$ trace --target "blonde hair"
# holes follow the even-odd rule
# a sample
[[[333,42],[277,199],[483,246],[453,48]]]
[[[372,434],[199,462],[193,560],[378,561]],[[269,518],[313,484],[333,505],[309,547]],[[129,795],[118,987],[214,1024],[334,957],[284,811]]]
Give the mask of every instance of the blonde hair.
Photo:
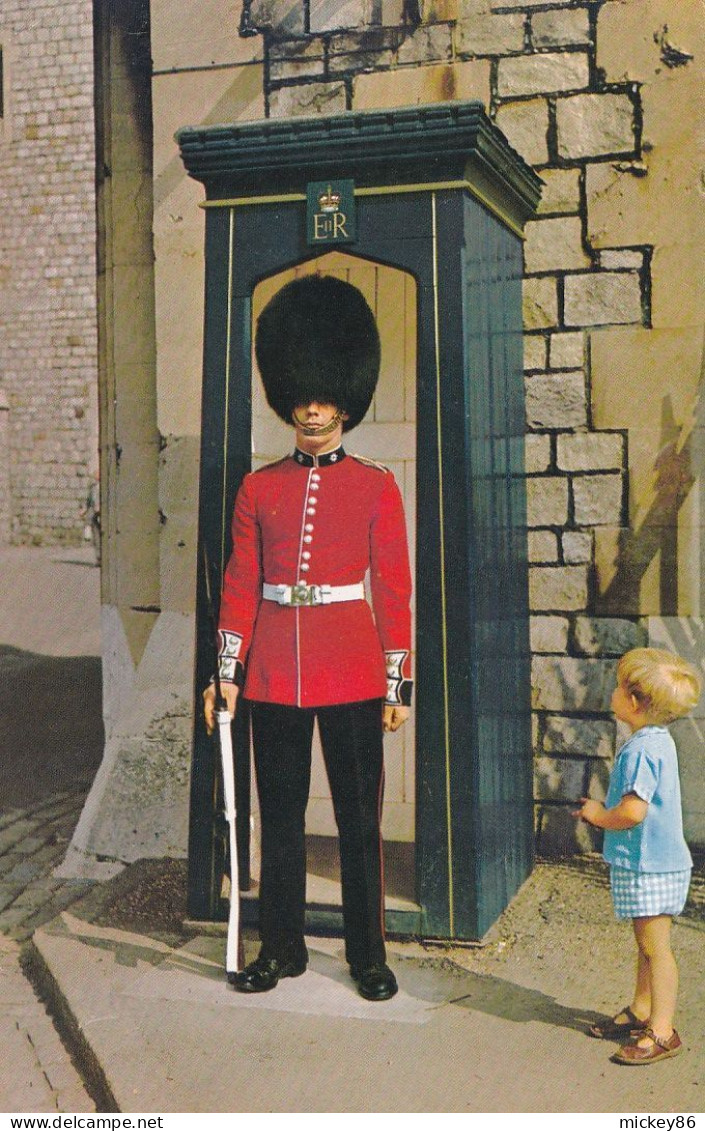
[[[701,689],[701,678],[693,665],[677,655],[661,649],[651,648],[636,648],[624,654],[617,664],[617,679],[627,692],[635,697],[643,714],[654,724],[667,724],[685,715],[694,708],[698,701]]]

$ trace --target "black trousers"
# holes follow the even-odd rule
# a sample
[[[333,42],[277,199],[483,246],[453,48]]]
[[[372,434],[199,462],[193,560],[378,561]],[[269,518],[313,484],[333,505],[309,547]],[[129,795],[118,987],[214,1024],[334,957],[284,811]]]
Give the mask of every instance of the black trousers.
[[[253,746],[261,817],[261,870],[259,906],[262,955],[284,961],[304,962],[307,958],[304,934],[306,883],[305,812],[309,794],[313,729],[316,715],[339,834],[346,961],[360,967],[385,962],[384,927],[384,896],[380,826],[384,777],[383,760],[382,700],[366,701],[312,709],[257,702],[252,703]]]

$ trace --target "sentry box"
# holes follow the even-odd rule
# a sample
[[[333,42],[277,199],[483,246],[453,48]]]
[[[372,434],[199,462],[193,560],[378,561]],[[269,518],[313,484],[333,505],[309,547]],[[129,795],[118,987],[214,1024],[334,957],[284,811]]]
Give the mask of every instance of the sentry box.
[[[360,288],[375,313],[382,343],[382,369],[373,408],[350,438],[349,448],[391,467],[404,494],[415,558],[415,720],[386,740],[385,832],[387,872],[387,930],[395,935],[481,940],[533,868],[533,836],[521,298],[523,227],[537,207],[541,183],[488,118],[479,102],[453,102],[404,109],[183,129],[177,136],[186,169],[205,186],[205,329],[199,534],[219,577],[230,552],[230,522],[236,491],[245,472],[292,451],[293,435],[266,407],[252,354],[253,325],[264,304],[288,279],[310,272],[338,274]],[[222,882],[225,846],[216,752],[200,720],[201,692],[213,672],[212,647],[199,554],[194,738],[190,836],[189,912],[194,919],[227,919]],[[342,923],[336,868],[335,825],[322,766],[315,765],[307,821],[309,841],[308,930],[337,930]],[[248,713],[243,704],[234,725],[243,919],[256,922],[257,837],[251,838],[250,750]]]

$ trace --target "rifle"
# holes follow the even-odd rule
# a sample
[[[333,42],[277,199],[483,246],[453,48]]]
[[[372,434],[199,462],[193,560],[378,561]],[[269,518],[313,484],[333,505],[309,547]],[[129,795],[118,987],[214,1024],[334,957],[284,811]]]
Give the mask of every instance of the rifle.
[[[220,744],[225,816],[229,829],[230,884],[229,911],[225,965],[228,982],[234,982],[236,973],[243,969],[244,963],[240,924],[239,874],[236,828],[236,807],[234,762],[230,716],[220,683],[217,641],[217,625],[211,591],[210,566],[207,549],[204,544],[205,588],[215,656],[215,711]]]

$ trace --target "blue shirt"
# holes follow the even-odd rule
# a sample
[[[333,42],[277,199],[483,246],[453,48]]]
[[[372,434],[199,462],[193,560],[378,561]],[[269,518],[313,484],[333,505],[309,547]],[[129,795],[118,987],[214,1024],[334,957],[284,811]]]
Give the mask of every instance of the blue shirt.
[[[666,726],[648,725],[634,732],[618,752],[612,772],[605,804],[608,809],[616,806],[625,794],[633,793],[649,804],[645,820],[629,829],[620,831],[605,831],[603,854],[606,861],[612,865],[638,872],[669,872],[690,869],[693,862],[683,834],[680,786],[676,746]]]

